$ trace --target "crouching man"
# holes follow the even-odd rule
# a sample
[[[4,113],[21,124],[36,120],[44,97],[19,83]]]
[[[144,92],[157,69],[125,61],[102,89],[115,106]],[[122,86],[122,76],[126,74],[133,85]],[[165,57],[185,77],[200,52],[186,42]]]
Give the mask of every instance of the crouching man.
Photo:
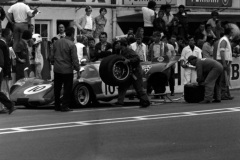
[[[200,59],[194,56],[189,56],[188,59],[188,61],[191,65],[196,66],[197,77],[197,81],[199,85],[204,85],[205,89],[205,91],[204,100],[198,103],[203,103],[201,104],[214,102],[218,103],[221,102],[221,91],[220,82],[221,74],[223,73],[223,69],[222,65],[218,62],[212,59],[204,58],[205,59]],[[214,97],[214,99],[216,100],[212,101]],[[215,86],[215,91],[214,89]]]
[[[127,89],[131,86],[132,84],[137,93],[137,95],[140,100],[140,106],[141,108],[145,108],[150,106],[150,102],[147,95],[143,89],[143,88],[142,69],[140,63],[140,59],[136,52],[131,49],[130,49],[126,46],[128,45],[126,39],[122,39],[117,43],[115,47],[120,50],[120,55],[121,55],[125,58],[125,62],[124,63],[132,66],[132,73],[133,75],[128,83],[125,83],[118,87],[119,96],[118,94],[118,100],[115,104],[119,106],[123,106],[124,104],[124,100]]]

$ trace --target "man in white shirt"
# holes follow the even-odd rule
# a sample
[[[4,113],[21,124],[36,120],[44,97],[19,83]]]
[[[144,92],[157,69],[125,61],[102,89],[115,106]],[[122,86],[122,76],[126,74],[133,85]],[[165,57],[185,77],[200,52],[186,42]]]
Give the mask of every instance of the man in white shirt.
[[[153,28],[153,21],[155,17],[155,12],[156,2],[154,1],[150,1],[149,0],[148,5],[147,7],[142,7],[143,16],[144,26],[144,30],[145,36],[152,36]]]
[[[224,100],[231,100],[235,97],[232,97],[229,90],[230,76],[230,67],[233,59],[232,58],[232,51],[231,44],[229,39],[233,36],[232,33],[232,29],[230,28],[226,28],[225,31],[225,35],[220,39],[218,43],[217,50],[216,60],[220,62],[223,66],[223,73],[221,79],[221,99]]]
[[[31,18],[35,16],[35,15],[38,11],[37,9],[31,10],[29,6],[24,3],[26,1],[24,0],[18,0],[17,3],[16,3],[10,7],[8,11],[8,15],[10,18],[10,23],[14,24],[13,34],[14,44],[13,42],[13,47],[16,51],[16,46],[20,39],[21,39],[23,31],[26,30],[28,30],[28,21],[29,17]]]
[[[81,34],[81,36],[77,36],[77,43],[75,43],[76,49],[77,47],[77,52],[79,63],[81,63],[81,60],[85,57],[87,56],[87,52],[86,47],[84,44],[84,38]]]
[[[139,34],[138,33],[135,37],[136,41],[137,42],[135,42],[131,44],[130,44],[129,48],[133,49],[138,55],[140,59],[141,62],[143,62],[147,61],[147,48],[145,44],[143,43],[142,42],[143,37]]]
[[[88,37],[93,37],[93,32],[94,32],[96,28],[96,24],[94,19],[91,14],[92,12],[92,7],[90,6],[86,6],[85,10],[86,14],[84,16],[80,18],[80,20],[79,24],[77,23],[75,23],[75,24],[79,30],[80,30],[82,35],[84,35]]]
[[[188,57],[192,55],[197,57],[201,59],[202,58],[201,49],[196,46],[195,47],[195,42],[193,36],[189,36],[188,41],[189,39],[189,45],[185,47],[182,51],[181,56],[179,60],[181,65],[184,69],[184,84],[193,83],[197,82],[196,81],[197,76],[195,68],[188,64],[187,61]]]

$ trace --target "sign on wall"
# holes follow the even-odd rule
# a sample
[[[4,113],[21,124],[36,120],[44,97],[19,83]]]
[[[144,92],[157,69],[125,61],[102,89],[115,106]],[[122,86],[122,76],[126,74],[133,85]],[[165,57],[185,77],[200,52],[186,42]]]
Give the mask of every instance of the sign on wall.
[[[232,0],[186,0],[186,6],[202,6],[217,7],[232,7]]]
[[[32,2],[38,2],[45,3],[43,2],[50,3],[57,3],[61,2],[74,3],[84,3],[82,4],[86,3],[90,5],[93,4],[111,4],[112,2],[112,0],[26,0],[27,3]]]
[[[147,6],[149,0],[123,0],[123,4],[132,5],[143,5]],[[166,3],[176,5],[177,4],[177,0],[154,0],[157,4],[158,6],[158,4],[162,5],[163,4],[168,4]]]

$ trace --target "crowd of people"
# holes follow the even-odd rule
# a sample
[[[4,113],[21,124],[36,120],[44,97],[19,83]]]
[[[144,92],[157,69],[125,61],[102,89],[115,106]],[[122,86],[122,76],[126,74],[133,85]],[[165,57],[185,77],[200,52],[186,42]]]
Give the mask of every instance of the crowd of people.
[[[78,22],[74,22],[66,28],[63,24],[58,24],[58,35],[54,36],[50,42],[44,43],[40,34],[33,33],[35,27],[30,23],[30,19],[38,13],[38,9],[32,9],[24,3],[24,0],[18,0],[17,3],[11,6],[6,14],[3,9],[0,9],[0,20],[4,19],[6,16],[9,22],[5,29],[1,29],[0,53],[1,59],[5,61],[0,63],[1,74],[0,82],[7,78],[11,79],[11,71],[16,73],[16,80],[31,77],[54,80],[55,84],[55,111],[71,111],[70,106],[70,99],[69,95],[72,84],[73,68],[77,71],[79,77],[80,64],[82,59],[86,59],[89,62],[99,61],[103,58],[113,54],[120,54],[126,58],[125,62],[135,67],[136,76],[131,80],[140,98],[140,103],[141,107],[148,107],[150,102],[142,88],[142,75],[138,69],[140,62],[150,61],[154,61],[160,56],[168,56],[171,60],[177,55],[181,55],[180,63],[184,71],[184,84],[197,82],[201,85],[205,85],[205,99],[201,103],[219,102],[233,99],[229,91],[229,86],[230,66],[232,61],[232,57],[239,55],[239,40],[233,38],[232,26],[228,22],[222,23],[216,10],[212,12],[212,18],[207,21],[200,24],[194,35],[189,35],[188,30],[188,17],[184,5],[179,5],[177,14],[172,14],[171,9],[171,5],[167,4],[160,7],[156,14],[156,2],[150,0],[147,7],[142,7],[144,26],[139,26],[135,33],[132,27],[128,31],[126,35],[121,35],[113,38],[112,42],[107,41],[108,35],[104,30],[107,20],[105,16],[107,13],[106,7],[99,10],[100,15],[96,17],[91,16],[92,7],[88,5],[85,9],[86,14],[81,17]],[[175,76],[175,65],[172,65],[170,74],[169,83],[171,94],[174,97]],[[119,87],[119,97],[116,105],[124,105],[124,96],[126,91],[126,87]],[[6,97],[0,94],[0,101],[8,108],[10,113],[15,109],[13,103],[7,102]],[[63,84],[64,90],[63,103],[60,105],[60,91]],[[48,72],[47,76],[43,76],[42,69],[48,64]],[[75,31],[74,26],[80,31],[79,35],[75,36]],[[50,74],[52,64],[54,67],[54,76]],[[214,86],[218,86],[218,92],[214,92]],[[42,54],[43,50],[49,54]],[[207,58],[206,62],[201,58]],[[212,66],[208,64],[217,64]],[[8,58],[5,57],[7,52]],[[3,51],[8,49],[8,52]]]

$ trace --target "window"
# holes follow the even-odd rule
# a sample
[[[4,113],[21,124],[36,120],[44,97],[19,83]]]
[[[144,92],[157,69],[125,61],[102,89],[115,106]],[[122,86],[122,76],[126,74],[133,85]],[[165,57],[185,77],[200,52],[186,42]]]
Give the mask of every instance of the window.
[[[35,32],[33,33],[37,33],[41,35],[44,41],[45,40],[50,40],[50,34],[49,36],[50,28],[50,21],[36,21],[35,24]]]

